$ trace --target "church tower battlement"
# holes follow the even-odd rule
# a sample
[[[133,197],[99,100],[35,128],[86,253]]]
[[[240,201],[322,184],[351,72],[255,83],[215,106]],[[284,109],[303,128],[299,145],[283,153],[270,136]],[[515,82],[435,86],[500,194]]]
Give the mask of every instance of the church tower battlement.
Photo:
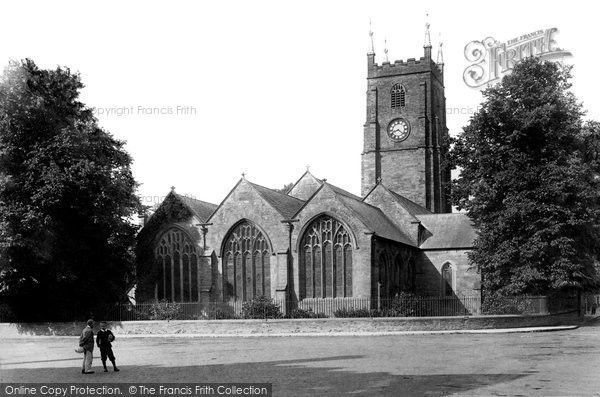
[[[452,212],[445,192],[445,188],[450,179],[450,173],[442,168],[442,162],[445,151],[443,146],[448,136],[446,125],[446,109],[443,78],[443,63],[438,64],[432,60],[429,36],[429,24],[426,25],[424,56],[419,59],[410,58],[406,61],[384,62],[380,65],[376,63],[374,49],[367,54],[368,76],[366,124],[364,126],[364,146],[362,156],[362,183],[361,192],[363,196],[380,181],[391,190],[410,199],[433,212],[439,213]]]

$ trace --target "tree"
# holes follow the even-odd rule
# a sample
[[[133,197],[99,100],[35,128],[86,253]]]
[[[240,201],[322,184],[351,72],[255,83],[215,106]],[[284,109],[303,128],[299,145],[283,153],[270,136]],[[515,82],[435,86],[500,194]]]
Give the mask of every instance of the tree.
[[[294,185],[293,181],[292,183],[285,184],[281,189],[273,189],[278,192],[286,194],[291,190]]]
[[[124,142],[116,140],[108,133],[99,128],[91,110],[78,101],[79,93],[83,86],[79,75],[59,67],[54,70],[41,70],[30,59],[19,62],[11,62],[4,72],[0,81],[0,296],[20,319],[63,318],[99,313],[103,306],[113,304],[124,297],[129,284],[133,282],[133,259],[132,250],[136,229],[130,220],[141,204],[135,194],[136,184],[130,169],[132,158],[123,150]]]
[[[471,261],[483,274],[483,289],[490,294],[508,295],[525,294],[544,294],[568,288],[589,289],[598,285],[595,266],[600,250],[600,166],[600,130],[595,122],[584,124],[581,106],[569,90],[570,68],[531,57],[516,66],[499,84],[484,91],[485,100],[480,109],[454,141],[450,154],[453,164],[461,169],[459,178],[452,182],[453,203],[460,209],[466,209],[479,231],[473,251],[469,255]]]

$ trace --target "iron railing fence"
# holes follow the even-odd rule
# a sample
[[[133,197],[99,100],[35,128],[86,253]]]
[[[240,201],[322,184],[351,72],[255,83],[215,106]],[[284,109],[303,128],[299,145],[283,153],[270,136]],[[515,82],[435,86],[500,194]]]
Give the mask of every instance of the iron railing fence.
[[[476,296],[454,297],[422,297],[418,296],[400,299],[396,298],[339,298],[305,299],[297,303],[298,309],[310,312],[325,317],[417,317],[474,315],[480,313],[481,298]]]
[[[583,302],[584,310],[584,314],[589,315],[595,316],[600,313],[598,309],[600,306],[600,294],[594,294],[596,295],[589,294],[584,297]]]
[[[578,297],[568,297],[524,296],[504,298],[482,302],[480,296],[455,296],[449,297],[412,296],[397,298],[314,298],[295,301],[272,299],[258,305],[240,301],[224,302],[189,302],[183,303],[153,302],[115,305],[93,315],[96,320],[119,321],[154,320],[201,320],[259,318],[269,319],[278,318],[317,318],[336,317],[340,318],[359,317],[426,317],[449,316],[468,316],[486,314],[540,314],[555,313],[578,309]],[[65,321],[86,320],[75,314],[70,316],[66,313],[59,318],[45,319],[38,319],[35,321]],[[13,322],[15,318],[0,310],[0,322]]]
[[[107,315],[107,319],[111,321],[128,321],[161,319],[168,320],[172,319],[185,320],[235,319],[239,319],[244,318],[243,307],[245,302],[241,301],[223,302],[216,302],[193,302],[161,304],[154,302],[150,303],[124,304],[115,306]],[[256,318],[276,318],[269,312],[264,309],[262,313],[254,313]],[[279,308],[279,312],[283,313],[283,308],[287,306],[285,301],[273,300],[273,305]],[[163,306],[163,310],[157,309],[159,305]]]
[[[482,302],[481,309],[481,314],[539,314],[558,313],[568,311],[579,310],[579,300],[578,296],[559,295],[555,296],[525,296],[503,297],[493,297],[487,298]]]

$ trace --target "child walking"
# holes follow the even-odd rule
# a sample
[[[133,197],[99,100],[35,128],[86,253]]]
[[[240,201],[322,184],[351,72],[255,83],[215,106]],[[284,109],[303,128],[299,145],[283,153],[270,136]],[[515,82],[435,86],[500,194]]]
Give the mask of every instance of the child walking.
[[[114,335],[107,327],[106,321],[102,321],[100,324],[101,329],[97,332],[96,341],[97,345],[100,349],[101,355],[101,360],[104,368],[104,372],[108,372],[106,364],[107,357],[111,362],[115,372],[119,371],[118,367],[116,366],[115,357],[112,350],[112,346],[111,342],[115,339]]]

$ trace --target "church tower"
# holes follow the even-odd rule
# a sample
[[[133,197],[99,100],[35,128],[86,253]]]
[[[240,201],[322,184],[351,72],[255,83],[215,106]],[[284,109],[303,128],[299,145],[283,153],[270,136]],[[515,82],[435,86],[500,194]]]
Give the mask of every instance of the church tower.
[[[376,64],[373,44],[367,56],[368,65],[367,118],[364,127],[364,147],[362,155],[362,196],[366,195],[380,180],[389,189],[419,204],[436,213],[452,212],[444,189],[450,178],[450,172],[441,168],[444,154],[443,145],[449,135],[446,126],[445,100],[443,78],[443,62],[437,63],[432,60],[431,52],[432,48],[429,35],[429,24],[426,25],[424,56],[417,60],[411,58],[406,61],[384,62],[380,65]]]

